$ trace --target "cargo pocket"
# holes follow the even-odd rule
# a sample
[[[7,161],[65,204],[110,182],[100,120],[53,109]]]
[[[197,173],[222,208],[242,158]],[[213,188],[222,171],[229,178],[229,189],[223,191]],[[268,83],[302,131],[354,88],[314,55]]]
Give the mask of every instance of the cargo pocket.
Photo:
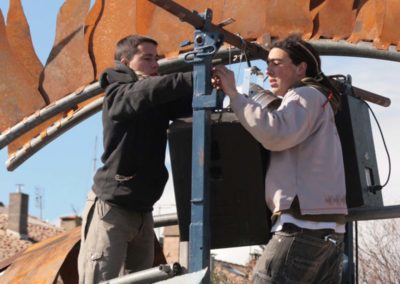
[[[87,197],[87,198],[84,210],[82,214],[82,220],[83,220],[82,224],[82,228],[84,228],[81,233],[81,240],[85,242],[87,235],[93,216],[93,214],[97,197],[95,195],[92,191],[90,191]]]
[[[268,274],[267,270],[263,269],[261,269],[254,274],[252,284],[260,284],[267,283],[267,281],[271,280],[271,278]]]
[[[111,206],[105,202],[99,199],[97,202],[96,208],[97,212],[98,215],[100,220],[103,220],[109,213],[111,209]]]

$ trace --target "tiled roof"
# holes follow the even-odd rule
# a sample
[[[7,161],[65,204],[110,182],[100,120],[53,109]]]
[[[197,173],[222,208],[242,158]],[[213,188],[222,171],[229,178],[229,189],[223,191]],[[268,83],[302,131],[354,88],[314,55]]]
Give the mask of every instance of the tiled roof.
[[[20,239],[18,235],[11,232],[7,231],[8,219],[8,208],[0,205],[0,261],[8,258],[26,249],[32,244],[43,240],[53,236],[60,233],[64,231],[64,230],[41,220],[37,218],[30,216],[28,218],[28,239],[24,240]]]
[[[235,284],[247,284],[251,283],[252,277],[251,273],[253,268],[250,264],[245,266],[215,259],[214,260],[214,269],[213,273],[214,281],[218,283],[219,282]]]

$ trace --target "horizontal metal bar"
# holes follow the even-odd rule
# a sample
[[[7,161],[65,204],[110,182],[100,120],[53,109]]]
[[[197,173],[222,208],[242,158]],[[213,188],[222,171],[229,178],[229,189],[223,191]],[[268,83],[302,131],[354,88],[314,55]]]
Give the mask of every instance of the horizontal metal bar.
[[[388,98],[362,89],[357,87],[353,86],[354,96],[362,99],[366,101],[368,101],[384,107],[389,107],[391,103],[391,100]]]
[[[74,107],[79,103],[83,102],[99,94],[103,91],[98,82],[92,84],[87,86],[82,90],[78,91],[66,96],[46,107],[36,112],[30,116],[24,119],[12,127],[4,131],[0,135],[0,149],[1,149],[25,133],[32,129],[36,126],[49,119],[57,115],[62,112]]]
[[[177,225],[178,223],[178,217],[177,213],[173,213],[169,214],[157,215],[153,217],[154,219],[154,226],[155,228],[168,226]]]
[[[69,95],[50,105],[22,121],[0,135],[0,149],[31,129],[54,116],[75,106],[79,103],[89,99],[99,94],[103,91],[97,81],[83,89],[82,92],[76,92]],[[396,52],[392,50],[377,50],[373,48],[372,43],[363,42],[356,45],[348,43],[343,41],[335,42],[331,40],[310,41],[310,43],[323,55],[339,55],[346,56],[363,57],[394,61],[400,62],[400,52]],[[14,157],[10,158],[6,163],[7,169],[11,171],[21,164],[40,149],[63,133],[57,134],[58,129],[52,129],[54,138],[46,142],[36,142],[37,146],[30,147],[30,150],[22,149],[17,151]],[[160,60],[160,73],[165,74],[180,71],[187,71],[192,69],[192,65],[186,63],[183,59],[184,55],[181,55],[175,59],[164,59]],[[219,64],[239,63],[241,60],[233,60],[242,52],[236,48],[222,48],[215,57]],[[386,106],[390,104],[390,99],[377,95],[378,100],[384,103],[380,105]],[[79,123],[83,119],[73,124],[63,131],[64,132]],[[366,100],[371,101],[370,99],[359,96]],[[85,119],[92,114],[87,113]],[[375,95],[369,92],[367,96]],[[92,113],[93,114],[100,109]]]
[[[349,213],[347,217],[346,215],[346,220],[349,221],[373,220],[381,219],[385,219],[400,218],[400,205],[392,205],[394,206],[372,207],[363,207],[349,208]]]
[[[46,145],[62,134],[87,118],[101,110],[104,97],[101,97],[80,109],[71,115],[66,117],[55,123],[46,130],[46,135],[39,135],[33,138],[28,145],[16,151],[6,162],[6,166],[7,170],[12,171],[15,169],[30,157],[37,152]]]
[[[224,41],[232,45],[240,48],[245,50],[246,54],[254,59],[266,59],[269,52],[257,43],[250,42],[237,35],[230,32],[215,24],[210,24],[210,31],[215,32],[221,33],[224,37]],[[148,0],[151,2],[167,11],[177,17],[182,21],[187,23],[193,26],[194,28],[199,29],[203,28],[205,24],[205,20],[196,12],[191,11],[171,0]]]
[[[335,41],[328,39],[322,39],[318,40],[311,40],[310,43],[318,51],[320,55],[343,56],[358,57],[385,60],[400,62],[400,52],[397,51],[395,46],[391,46],[386,50],[379,49],[375,48],[372,42],[361,41],[357,44],[353,44],[343,40],[339,41]]]
[[[161,59],[158,64],[160,65],[159,70],[160,74],[166,74],[176,72],[184,72],[193,70],[193,64],[188,64],[190,63],[185,62],[184,58],[186,54],[185,52],[177,57],[172,59]],[[242,53],[240,49],[232,47],[233,48],[227,47],[221,47],[215,55],[213,60],[213,64],[229,64],[238,63],[242,62],[242,61],[239,55]]]
[[[101,284],[128,284],[133,283],[137,284],[146,283],[153,283],[157,281],[168,279],[182,273],[182,269],[179,263],[175,263],[171,264],[163,264],[156,267],[125,275],[124,276],[105,281],[101,282]]]
[[[60,113],[65,111],[99,94],[103,91],[100,86],[99,82],[95,82],[82,90],[71,94],[38,111],[15,125],[9,129],[4,131],[0,135],[0,149],[4,147],[16,139],[36,126]],[[358,44],[351,44],[345,41],[320,40],[309,42],[318,50],[321,55],[326,55],[362,57],[400,62],[400,52],[396,52],[394,48],[387,50],[378,50],[373,47],[372,43],[366,42],[361,42]],[[184,53],[173,59],[163,59],[159,61],[160,67],[160,73],[164,74],[181,71],[181,72],[193,70],[193,65],[189,64],[184,61]],[[221,64],[241,63],[240,55],[243,52],[237,48],[231,48],[223,47],[217,53],[215,57],[215,62]],[[389,99],[384,97],[384,106],[387,106]]]

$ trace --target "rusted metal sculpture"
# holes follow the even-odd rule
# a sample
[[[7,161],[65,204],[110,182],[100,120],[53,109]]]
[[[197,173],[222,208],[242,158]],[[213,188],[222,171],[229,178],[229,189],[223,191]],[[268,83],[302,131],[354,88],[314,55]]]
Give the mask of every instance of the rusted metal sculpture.
[[[20,0],[11,0],[6,23],[0,10],[0,61],[4,71],[0,79],[0,148],[7,146],[9,151],[8,169],[12,170],[56,137],[100,109],[102,90],[96,82],[104,69],[113,65],[113,49],[118,40],[127,35],[137,33],[154,37],[160,44],[159,51],[164,63],[182,61],[178,56],[191,47],[180,47],[179,42],[192,38],[193,28],[147,0],[96,0],[89,12],[90,0],[66,0],[58,15],[56,39],[44,68],[38,59],[33,47],[28,25]],[[381,58],[400,62],[400,30],[397,26],[400,21],[400,0],[288,0],[284,1],[268,0],[210,0],[202,1],[178,0],[179,4],[191,10],[202,12],[207,8],[213,9],[214,23],[225,30],[237,35],[244,40],[253,41],[266,48],[271,41],[294,32],[301,33],[304,39],[313,41],[322,54],[348,55]],[[76,274],[68,272],[67,259],[76,257],[79,234],[76,230],[56,239],[52,239],[38,245],[27,251],[8,268],[6,279],[18,280],[17,275],[35,283],[51,283],[59,272],[63,275],[70,275],[70,279],[76,280]],[[55,253],[54,258],[47,262],[37,255],[42,255],[48,259],[47,253]],[[381,104],[387,106],[391,103],[385,98],[380,97]],[[236,20],[228,26],[222,23],[229,18]],[[369,44],[369,49],[356,45],[360,42]],[[241,52],[248,47],[236,44]],[[42,269],[49,269],[50,273],[42,273]],[[169,2],[161,0],[153,0],[157,2]],[[51,251],[56,245],[58,250]]]
[[[27,127],[15,134],[9,135],[14,125],[23,123],[25,117],[35,117],[35,112],[42,111],[47,103],[50,108],[59,100],[79,89],[96,81],[99,75],[105,68],[113,65],[113,49],[117,41],[126,35],[136,33],[150,35],[159,41],[161,55],[168,59],[174,59],[181,53],[190,49],[178,47],[181,41],[191,38],[193,30],[190,25],[177,21],[175,17],[147,0],[96,0],[89,12],[89,1],[66,0],[59,13],[57,23],[56,40],[43,69],[33,49],[28,26],[20,0],[11,0],[6,27],[2,18],[0,25],[0,56],[7,71],[0,79],[0,141],[8,141],[10,161],[20,152],[31,148],[32,139],[39,137],[46,139],[48,129],[53,123],[77,112],[88,103],[84,101],[36,123],[35,128]],[[181,0],[177,2],[189,10],[203,11],[207,8],[213,9],[214,23],[220,23],[229,18],[234,18],[233,23],[223,28],[249,41],[255,40],[262,45],[268,44],[270,40],[282,37],[293,32],[301,33],[305,39],[330,39],[334,41],[344,40],[351,43],[370,42],[374,48],[387,50],[391,45],[400,50],[400,31],[396,27],[400,17],[400,0],[357,0],[353,1],[339,0],[292,0],[288,1],[254,0],[244,2],[237,0],[215,0],[199,1]],[[93,100],[103,95],[99,92]]]

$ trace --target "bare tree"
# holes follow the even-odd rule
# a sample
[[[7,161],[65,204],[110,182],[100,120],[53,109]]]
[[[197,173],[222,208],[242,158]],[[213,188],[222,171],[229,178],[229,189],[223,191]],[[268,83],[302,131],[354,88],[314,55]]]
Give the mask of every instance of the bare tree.
[[[360,283],[380,283],[384,284],[389,283],[400,283],[400,219],[389,219],[385,220],[381,220],[364,222],[358,222],[359,233],[358,256],[359,269],[358,274]]]

